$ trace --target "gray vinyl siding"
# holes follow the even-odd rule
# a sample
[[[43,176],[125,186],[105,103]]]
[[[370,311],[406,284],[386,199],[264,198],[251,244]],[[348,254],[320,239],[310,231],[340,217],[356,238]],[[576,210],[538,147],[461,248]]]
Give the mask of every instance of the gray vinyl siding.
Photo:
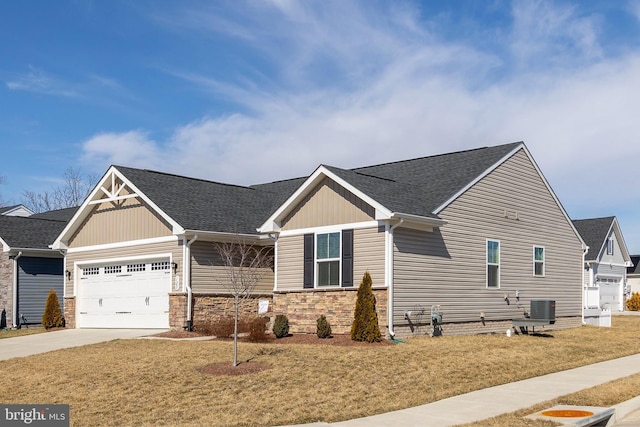
[[[354,287],[358,287],[365,272],[369,272],[373,281],[372,285],[377,287],[385,285],[384,281],[385,273],[385,234],[384,227],[378,228],[354,229],[354,275],[353,279]]]
[[[177,274],[182,281],[183,264],[182,259],[182,242],[176,238],[174,241],[144,244],[132,246],[125,246],[106,249],[67,253],[65,265],[65,269],[73,272],[71,279],[67,281],[65,288],[65,296],[74,296],[74,282],[78,273],[74,271],[74,263],[98,260],[119,259],[151,255],[161,255],[170,254],[172,261],[178,264]],[[172,285],[176,276],[172,270]]]
[[[374,286],[384,286],[385,268],[384,264],[385,254],[385,235],[384,228],[371,227],[354,230],[354,272],[353,281],[354,287],[358,287],[365,272],[369,270]],[[288,290],[299,290],[303,288],[303,235],[280,237],[277,243],[277,286],[279,291]]]
[[[201,242],[195,241],[191,247],[191,256],[192,262],[191,279],[192,289],[194,293],[219,293],[226,294],[231,293],[228,283],[229,282],[226,268],[222,262],[215,246],[213,242]],[[274,273],[272,269],[263,269],[263,274],[259,282],[254,289],[254,293],[264,294],[273,292]]]
[[[304,235],[296,235],[294,236],[279,237],[276,244],[277,282],[277,290],[281,291],[286,290],[298,290],[303,288],[303,273],[304,271],[303,258],[304,251],[303,244]]]
[[[399,228],[394,232],[394,322],[405,325],[404,311],[423,308],[428,311],[432,305],[441,305],[445,322],[460,322],[479,321],[482,311],[487,321],[520,318],[532,299],[556,299],[556,316],[581,316],[582,249],[580,241],[525,153],[520,151],[472,187],[438,214],[449,223],[431,233]],[[500,289],[486,289],[486,239],[500,240]],[[533,276],[533,246],[545,246],[545,277]],[[516,301],[515,290],[520,291],[520,301]],[[505,302],[504,295],[509,297],[510,305]]]
[[[18,292],[17,301],[18,305],[17,309],[18,315],[24,316],[27,324],[40,324],[43,316],[46,303],[50,289],[52,289],[56,292],[61,310],[64,308],[63,301],[63,259],[59,258],[48,258],[23,256],[18,259]]]

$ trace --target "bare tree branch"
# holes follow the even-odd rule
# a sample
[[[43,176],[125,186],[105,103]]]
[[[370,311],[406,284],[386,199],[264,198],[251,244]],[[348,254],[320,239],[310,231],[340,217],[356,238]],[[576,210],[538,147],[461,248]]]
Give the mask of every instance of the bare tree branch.
[[[50,191],[46,191],[42,193],[37,193],[27,190],[23,191],[23,204],[33,211],[37,213],[58,209],[73,207],[80,205],[91,190],[98,178],[93,175],[83,175],[80,168],[69,167],[65,171],[63,177],[64,183],[54,188]]]
[[[250,297],[267,270],[273,268],[273,261],[274,259],[272,247],[263,247],[251,245],[238,238],[237,242],[231,243],[214,243],[222,262],[225,267],[226,280],[221,281],[226,290],[234,296],[234,339],[233,362],[234,367],[238,365],[237,356],[237,345],[238,331],[239,309],[241,301]]]

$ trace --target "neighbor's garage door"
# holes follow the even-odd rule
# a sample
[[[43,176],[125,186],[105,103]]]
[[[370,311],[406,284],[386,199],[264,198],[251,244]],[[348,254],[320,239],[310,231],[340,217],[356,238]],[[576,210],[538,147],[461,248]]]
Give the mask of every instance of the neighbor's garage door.
[[[80,276],[78,294],[78,327],[83,328],[169,328],[169,298],[171,275],[171,269],[169,260],[155,260],[103,265],[84,266],[79,269]]]
[[[607,277],[598,277],[596,281],[600,289],[600,307],[608,308],[615,311],[622,310],[622,299],[621,278]]]

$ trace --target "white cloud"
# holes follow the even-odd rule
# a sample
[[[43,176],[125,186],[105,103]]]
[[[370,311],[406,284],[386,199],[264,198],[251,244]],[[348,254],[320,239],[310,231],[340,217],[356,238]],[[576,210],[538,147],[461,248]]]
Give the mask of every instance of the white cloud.
[[[199,118],[180,127],[165,141],[153,141],[143,131],[97,135],[83,144],[87,158],[133,166],[151,167],[181,174],[234,183],[247,184],[307,175],[320,163],[353,167],[502,143],[524,140],[569,213],[576,217],[618,215],[628,223],[632,215],[615,206],[639,205],[638,195],[629,194],[633,182],[637,184],[640,146],[637,142],[636,94],[640,92],[640,56],[606,58],[600,48],[598,16],[580,16],[575,8],[548,2],[514,2],[512,38],[501,42],[522,67],[513,73],[509,58],[471,43],[439,41],[411,8],[388,9],[381,16],[353,3],[337,2],[318,10],[306,3],[276,1],[277,12],[271,10],[254,32],[269,35],[257,48],[271,53],[273,62],[282,61],[278,83],[256,87],[250,82],[240,84],[193,72],[172,71],[174,75],[244,106],[249,112]],[[216,24],[216,28],[243,39],[242,29]],[[335,85],[317,76],[323,69],[331,69],[336,77]],[[550,59],[541,66],[524,67],[543,57]],[[280,54],[275,47],[286,38]],[[261,25],[275,29],[271,35]]]
[[[111,164],[134,167],[154,169],[162,168],[168,161],[163,149],[158,143],[150,139],[146,132],[138,131],[130,131],[122,133],[101,133],[93,136],[82,144],[83,153],[81,161],[96,165],[102,165],[103,170]]]

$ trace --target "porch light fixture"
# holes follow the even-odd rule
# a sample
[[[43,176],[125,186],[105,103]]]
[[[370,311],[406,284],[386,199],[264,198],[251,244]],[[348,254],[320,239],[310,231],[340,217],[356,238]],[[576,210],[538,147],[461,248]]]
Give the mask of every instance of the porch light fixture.
[[[65,269],[65,275],[67,280],[71,280],[71,271],[67,269],[66,271]]]
[[[176,262],[172,262],[171,264],[175,275],[176,271],[177,273],[178,264]]]

